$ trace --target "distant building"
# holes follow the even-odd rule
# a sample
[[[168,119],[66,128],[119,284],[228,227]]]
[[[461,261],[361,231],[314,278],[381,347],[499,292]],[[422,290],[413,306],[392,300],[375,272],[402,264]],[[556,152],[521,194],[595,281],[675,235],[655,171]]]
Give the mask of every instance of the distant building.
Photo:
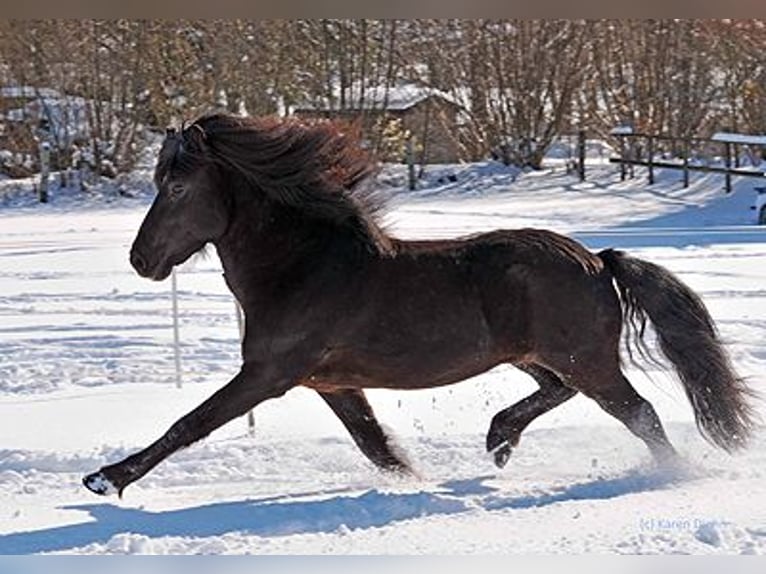
[[[29,175],[36,170],[35,162],[38,155],[39,142],[46,139],[53,147],[52,164],[60,168],[59,162],[63,159],[66,166],[68,160],[59,157],[62,150],[69,149],[73,143],[87,141],[90,135],[87,118],[87,100],[81,97],[65,95],[54,89],[25,86],[0,86],[0,150],[5,152],[0,163],[0,170],[8,174],[19,176]],[[9,160],[8,152],[19,158],[32,157],[32,164],[24,160],[20,163]]]
[[[340,97],[292,108],[292,116],[309,119],[330,118],[360,123],[365,138],[370,141],[383,132],[385,126],[389,126],[388,138],[396,138],[396,134],[391,133],[391,129],[398,129],[402,138],[406,133],[412,137],[415,150],[415,160],[419,163],[453,163],[462,159],[457,137],[462,107],[446,93],[430,88],[409,84],[386,89],[382,87],[367,87],[363,92],[357,88],[341,106]],[[381,146],[383,159],[387,161],[405,161],[402,146]]]

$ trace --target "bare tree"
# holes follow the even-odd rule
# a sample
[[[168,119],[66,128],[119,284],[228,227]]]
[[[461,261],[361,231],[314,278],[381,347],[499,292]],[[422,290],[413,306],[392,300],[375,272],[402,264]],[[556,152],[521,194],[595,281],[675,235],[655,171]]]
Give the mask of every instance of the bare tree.
[[[587,25],[583,21],[475,20],[459,23],[453,33],[454,41],[462,41],[464,48],[455,50],[451,47],[443,51],[444,67],[449,66],[454,70],[450,88],[454,98],[462,102],[470,118],[465,131],[466,147],[474,158],[492,152],[505,162],[539,168],[545,153],[568,119],[575,91],[583,75]]]
[[[365,112],[388,107],[390,93],[399,83],[415,83],[445,92],[463,108],[459,130],[453,130],[466,160],[494,155],[505,162],[537,167],[556,136],[580,127],[605,138],[616,124],[630,123],[636,130],[688,138],[722,128],[759,133],[766,131],[766,25],[760,20],[539,20],[324,20],[224,21],[41,20],[0,22],[0,63],[5,81],[38,90],[38,114],[28,113],[21,123],[4,119],[4,145],[28,150],[47,129],[55,151],[53,161],[66,166],[76,145],[85,148],[96,170],[106,174],[131,168],[144,128],[158,129],[216,109],[258,115],[287,113],[292,106],[310,104],[328,106],[337,113],[360,111],[370,144],[377,150],[393,129],[386,121],[367,121]],[[85,109],[88,140],[82,141],[77,115]],[[5,101],[3,114],[19,102]]]

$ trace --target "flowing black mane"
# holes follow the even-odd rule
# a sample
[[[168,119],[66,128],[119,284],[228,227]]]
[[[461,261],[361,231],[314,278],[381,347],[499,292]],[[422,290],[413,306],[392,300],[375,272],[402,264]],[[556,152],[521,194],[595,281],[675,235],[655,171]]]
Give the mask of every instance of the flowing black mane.
[[[375,218],[384,204],[367,181],[377,170],[377,165],[361,147],[357,137],[343,131],[339,125],[327,121],[308,123],[293,119],[271,118],[246,118],[224,114],[214,114],[201,117],[177,134],[169,133],[158,163],[157,176],[161,178],[163,171],[187,162],[192,163],[205,158],[239,174],[254,188],[258,189],[274,202],[296,209],[311,217],[322,219],[353,230],[372,252],[387,253],[391,250],[391,242]],[[193,145],[185,145],[196,139],[202,141],[202,153]]]

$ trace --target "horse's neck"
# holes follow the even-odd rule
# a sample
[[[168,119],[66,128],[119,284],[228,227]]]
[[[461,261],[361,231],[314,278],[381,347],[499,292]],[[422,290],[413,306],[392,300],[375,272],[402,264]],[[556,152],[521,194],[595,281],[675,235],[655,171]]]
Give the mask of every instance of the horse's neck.
[[[237,205],[232,211],[232,219],[225,235],[214,243],[222,264],[226,281],[229,287],[240,302],[244,303],[244,288],[251,283],[250,277],[257,273],[257,269],[264,266],[263,258],[268,256],[268,251],[263,249],[264,221],[257,212],[260,203],[248,202]],[[260,215],[268,217],[268,214],[262,213]]]
[[[298,264],[305,245],[316,240],[312,227],[299,221],[286,218],[280,208],[272,206],[269,202],[252,201],[239,203],[233,211],[233,218],[225,235],[214,244],[222,263],[227,284],[242,305],[247,306],[249,300],[264,301],[271,286],[278,282],[280,275],[289,271]]]

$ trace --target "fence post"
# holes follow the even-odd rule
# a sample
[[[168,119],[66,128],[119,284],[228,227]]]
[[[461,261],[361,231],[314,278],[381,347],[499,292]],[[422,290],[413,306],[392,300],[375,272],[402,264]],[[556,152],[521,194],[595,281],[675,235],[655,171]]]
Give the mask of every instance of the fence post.
[[[689,185],[689,143],[687,139],[683,139],[683,187],[688,189]]]
[[[173,318],[174,346],[175,371],[176,377],[176,385],[179,390],[182,386],[181,373],[180,348],[179,323],[178,310],[177,281],[176,270],[174,266],[171,273],[172,308]]]
[[[243,312],[239,303],[235,298],[235,309],[240,339],[240,343],[244,341],[245,332],[245,328]],[[254,411],[251,409],[248,413],[247,417],[248,429],[248,433],[251,437],[255,437],[255,426]]]
[[[725,166],[727,169],[725,176],[725,192],[729,194],[732,190],[731,177],[731,173],[728,171],[731,167],[731,143],[726,142],[725,145]]]
[[[620,144],[620,156],[622,160],[628,159],[626,154],[625,137],[623,136],[618,136]],[[620,164],[620,177],[621,181],[625,181],[627,172],[626,171],[626,164],[622,162]]]
[[[586,144],[586,135],[585,130],[580,129],[578,133],[578,172],[580,181],[585,181],[586,177],[585,172]]]
[[[654,139],[652,135],[649,135],[647,143],[648,169],[648,184],[653,186],[654,182],[654,166],[653,162],[654,148]]]
[[[41,167],[40,176],[40,183],[38,193],[38,198],[40,203],[48,203],[48,189],[50,170],[50,143],[46,141],[40,143],[40,163]]]
[[[413,141],[412,137],[409,137],[406,142],[406,159],[408,167],[408,182],[409,190],[414,191],[416,188],[415,165],[414,148]]]

